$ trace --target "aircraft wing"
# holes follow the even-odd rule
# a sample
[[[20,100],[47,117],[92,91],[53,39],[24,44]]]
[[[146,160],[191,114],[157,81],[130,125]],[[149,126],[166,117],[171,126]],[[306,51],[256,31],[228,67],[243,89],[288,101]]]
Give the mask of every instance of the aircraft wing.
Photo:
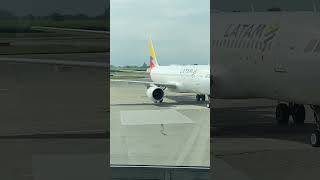
[[[173,89],[177,88],[177,85],[173,83],[172,84],[170,83],[163,83],[151,81],[146,81],[130,80],[111,80],[111,82],[119,82],[134,83],[138,84],[153,85],[164,87],[173,88]]]
[[[0,62],[18,63],[31,64],[45,64],[52,65],[71,66],[89,67],[106,68],[106,70],[109,66],[107,62],[99,62],[81,61],[63,60],[42,59],[37,59],[19,58],[12,58],[0,57]]]

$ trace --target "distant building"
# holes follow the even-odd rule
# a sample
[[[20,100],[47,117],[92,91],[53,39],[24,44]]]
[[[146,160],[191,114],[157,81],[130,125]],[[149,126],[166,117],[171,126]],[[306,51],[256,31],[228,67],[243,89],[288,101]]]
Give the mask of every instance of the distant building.
[[[147,68],[148,66],[145,61],[141,67],[143,68]]]

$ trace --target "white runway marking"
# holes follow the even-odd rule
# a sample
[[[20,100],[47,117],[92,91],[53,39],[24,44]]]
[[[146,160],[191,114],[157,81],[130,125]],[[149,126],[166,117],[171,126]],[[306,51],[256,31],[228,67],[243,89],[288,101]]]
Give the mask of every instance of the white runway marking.
[[[194,123],[191,119],[175,110],[170,109],[167,109],[163,110],[142,110],[122,111],[120,112],[121,118],[121,124],[124,125],[141,125],[162,124],[175,124]]]
[[[205,106],[195,105],[184,105],[182,106],[178,106],[172,107],[172,109],[181,110],[195,110],[202,109],[206,109],[211,110]]]

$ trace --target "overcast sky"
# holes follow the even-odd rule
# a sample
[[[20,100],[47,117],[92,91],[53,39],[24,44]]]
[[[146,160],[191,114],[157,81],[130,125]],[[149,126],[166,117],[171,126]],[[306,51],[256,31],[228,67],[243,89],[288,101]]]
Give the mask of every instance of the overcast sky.
[[[211,8],[216,9],[229,11],[236,10],[250,10],[251,8],[250,9],[251,4],[253,4],[256,10],[259,11],[263,11],[269,8],[274,7],[279,7],[286,10],[312,10],[313,8],[313,0],[211,0]],[[317,7],[320,7],[319,4],[320,6],[319,0],[315,0]]]
[[[147,42],[150,36],[153,41],[159,63],[160,65],[177,64],[208,64],[210,56],[210,7],[209,0],[111,0],[111,65],[141,65],[145,62],[149,62],[149,55],[147,46]]]
[[[108,5],[110,0],[1,0],[0,9],[3,10],[8,10],[18,15],[25,15],[29,14],[40,15],[47,15],[53,12],[56,12],[68,14],[84,13],[90,15],[95,15],[102,14]]]

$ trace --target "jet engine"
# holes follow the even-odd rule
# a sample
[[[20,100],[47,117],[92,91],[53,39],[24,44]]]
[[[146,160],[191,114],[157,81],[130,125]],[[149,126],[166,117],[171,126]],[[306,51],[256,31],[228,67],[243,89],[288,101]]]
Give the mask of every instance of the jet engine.
[[[158,102],[162,102],[163,100],[164,94],[164,90],[161,88],[156,86],[152,86],[148,88],[146,93],[149,98],[154,102],[156,103]]]

